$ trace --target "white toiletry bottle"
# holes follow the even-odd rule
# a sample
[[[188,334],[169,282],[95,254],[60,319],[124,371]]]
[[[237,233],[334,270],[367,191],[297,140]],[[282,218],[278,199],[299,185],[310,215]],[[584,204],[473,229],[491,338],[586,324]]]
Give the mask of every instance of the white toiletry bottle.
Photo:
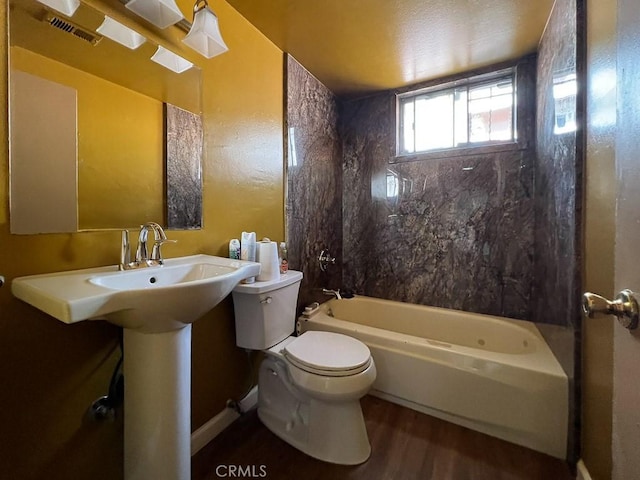
[[[241,238],[241,244],[240,255],[241,259],[254,262],[256,261],[256,232],[244,232],[243,230]],[[242,281],[243,283],[250,284],[255,282],[255,277],[250,277]]]
[[[232,239],[229,243],[229,258],[239,260],[240,258],[240,251],[241,247],[240,242],[238,239]]]
[[[280,274],[286,274],[288,270],[288,257],[287,246],[285,242],[281,242],[279,247],[280,267]]]

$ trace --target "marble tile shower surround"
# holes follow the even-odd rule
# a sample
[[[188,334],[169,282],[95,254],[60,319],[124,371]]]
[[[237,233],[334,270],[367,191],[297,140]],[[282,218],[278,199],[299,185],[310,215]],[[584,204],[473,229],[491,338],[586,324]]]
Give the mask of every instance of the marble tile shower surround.
[[[389,155],[393,145],[393,96],[385,94],[344,103],[341,127],[343,138],[345,189],[343,193],[344,241],[344,285],[368,296],[518,318],[529,318],[533,247],[533,152],[526,150],[390,164]]]
[[[537,78],[537,157],[535,176],[536,253],[534,267],[534,286],[535,298],[533,310],[533,320],[561,325],[575,326],[580,317],[580,240],[581,222],[580,207],[582,166],[578,165],[576,147],[576,131],[558,135],[554,133],[556,107],[553,92],[556,79],[576,72],[576,0],[556,2],[540,45]]]
[[[576,0],[567,0],[556,2],[539,47],[537,74],[537,158],[535,172],[535,214],[536,218],[534,272],[532,319],[541,324],[541,332],[565,370],[572,379],[576,363],[574,358],[577,337],[573,329],[580,323],[580,248],[581,214],[580,210],[582,165],[577,157],[576,131],[558,135],[554,134],[556,108],[553,95],[554,79],[576,71]],[[544,328],[544,324],[553,324],[568,327],[563,329]]]
[[[292,268],[301,268],[306,275],[301,294],[301,304],[324,299],[316,289],[322,286],[341,286],[362,294],[389,299],[533,320],[534,309],[539,302],[533,297],[534,285],[545,284],[551,271],[539,259],[546,255],[553,259],[564,255],[563,246],[548,239],[547,234],[563,237],[561,226],[537,219],[535,198],[542,203],[547,194],[534,149],[533,88],[530,101],[518,103],[529,106],[522,116],[527,127],[524,136],[531,139],[521,150],[401,163],[389,163],[394,140],[392,91],[360,99],[339,101],[290,56],[287,62],[287,119],[288,175],[287,220]],[[323,275],[316,264],[317,252],[328,246],[340,265]],[[564,325],[565,317],[558,315],[538,315],[536,321]],[[559,181],[559,175],[549,168],[549,180]],[[387,177],[391,185],[397,181],[397,191],[387,190]],[[527,81],[530,86],[536,85],[532,71]],[[572,199],[565,198],[563,206],[571,208]]]
[[[581,352],[580,343],[581,246],[582,216],[581,211],[583,163],[576,147],[580,144],[577,132],[554,133],[556,110],[563,111],[568,105],[556,104],[554,97],[554,84],[557,80],[577,71],[578,51],[577,18],[578,9],[585,8],[581,0],[562,0],[555,4],[539,47],[537,72],[536,145],[537,152],[534,205],[536,221],[532,320],[539,322],[539,329],[570,379],[570,431],[568,445],[568,459],[575,462],[580,456],[580,404],[581,388],[579,372]],[[557,324],[564,328],[554,328]]]
[[[317,289],[323,286],[347,288],[362,294],[396,300],[520,318],[529,318],[533,251],[533,152],[525,150],[390,165],[389,161],[394,139],[391,92],[353,101],[338,102],[332,94],[292,58],[287,58],[287,129],[288,187],[286,213],[291,266],[303,270],[305,277],[299,298],[301,305],[325,299]],[[320,251],[328,247],[339,263],[323,275],[315,259]],[[387,191],[387,176],[398,179],[397,196]]]
[[[287,56],[286,66],[287,70],[286,121],[287,194],[286,205],[286,215],[289,262],[290,268],[304,271],[304,276],[298,298],[299,307],[316,301],[321,302],[328,298],[321,293],[322,287],[336,289],[342,286],[342,188],[341,144],[337,129],[338,123],[338,104],[336,98],[327,88],[311,75],[293,57]],[[331,265],[325,273],[320,270],[317,259],[323,249],[328,249],[337,260],[336,265]]]
[[[166,219],[167,227],[171,229],[202,229],[202,179],[201,168],[204,137],[203,133],[202,118],[198,115],[169,104],[164,104],[165,138],[165,148],[166,156],[165,160],[166,188],[167,195],[166,202]]]

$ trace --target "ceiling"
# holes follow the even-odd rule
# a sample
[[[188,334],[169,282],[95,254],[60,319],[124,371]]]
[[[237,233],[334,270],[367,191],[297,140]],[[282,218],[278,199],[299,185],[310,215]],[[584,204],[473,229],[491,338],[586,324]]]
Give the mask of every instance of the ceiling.
[[[290,54],[326,86],[338,95],[360,94],[408,85],[513,59],[535,51],[555,0],[227,0],[234,8],[283,51]]]

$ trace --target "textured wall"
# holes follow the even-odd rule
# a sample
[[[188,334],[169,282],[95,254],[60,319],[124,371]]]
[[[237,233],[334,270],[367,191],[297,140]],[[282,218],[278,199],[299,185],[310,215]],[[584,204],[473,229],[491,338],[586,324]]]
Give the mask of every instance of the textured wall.
[[[570,460],[577,461],[579,454],[581,374],[575,372],[580,368],[580,346],[579,342],[582,245],[581,237],[582,223],[581,207],[583,158],[579,148],[580,143],[576,131],[561,133],[556,132],[557,123],[562,124],[556,117],[570,111],[576,114],[579,100],[572,97],[557,101],[554,97],[554,84],[577,71],[578,53],[577,0],[566,0],[555,4],[539,47],[537,77],[536,142],[537,157],[535,173],[535,246],[533,300],[533,320],[539,323],[539,328],[570,380],[570,426],[568,452]]]
[[[338,119],[338,104],[332,93],[309,73],[291,56],[287,56],[287,91],[286,124],[287,190],[286,213],[290,268],[303,271],[304,277],[298,299],[301,306],[314,302],[327,299],[321,293],[322,288],[340,288],[342,284],[342,188],[341,145],[337,131]],[[337,260],[336,265],[330,265],[325,273],[320,270],[317,258],[323,249],[328,249]]]
[[[336,131],[337,105],[331,93],[291,58],[289,62],[287,122],[290,148],[295,143],[295,152],[289,151],[287,220],[292,258],[306,274],[305,287],[339,286],[376,297],[526,319],[562,326],[574,326],[578,314],[579,206],[576,200],[581,172],[576,157],[576,133],[553,134],[557,107],[553,98],[554,81],[575,71],[576,1],[560,2],[555,9],[541,45],[538,71],[534,73],[529,60],[519,69],[519,119],[521,148],[508,151],[398,163],[390,163],[394,142],[394,104],[392,91],[340,103],[340,140]],[[321,277],[314,261],[320,250],[328,245],[343,263],[342,282],[337,268],[330,277]],[[547,335],[551,341],[567,332],[555,331]],[[387,180],[398,183],[394,191],[387,191]],[[538,106],[537,118],[534,108],[536,94]],[[340,168],[345,186],[341,191]],[[564,352],[572,358],[572,348]],[[339,221],[343,226],[341,243]],[[312,296],[303,294],[305,302]]]
[[[575,319],[578,251],[576,240],[579,217],[575,196],[577,178],[575,133],[554,136],[553,78],[570,73],[575,66],[575,3],[560,2],[544,37],[538,73],[540,85],[535,90],[536,79],[530,58],[519,68],[519,116],[521,148],[508,151],[398,163],[389,162],[394,143],[394,104],[392,92],[340,102],[340,140],[335,127],[338,116],[335,97],[293,59],[289,58],[287,120],[289,153],[287,219],[292,262],[306,274],[302,303],[318,298],[310,293],[311,287],[337,286],[376,297],[525,319],[562,326],[573,325]],[[328,246],[343,265],[342,278],[339,268],[330,269],[330,275],[322,276],[314,260],[321,249]],[[549,330],[549,340],[573,334],[569,331]],[[534,95],[538,95],[537,138],[534,127]],[[388,180],[397,184],[395,191],[387,190]],[[569,357],[572,363],[573,349],[561,350]],[[535,142],[541,155],[536,161]]]
[[[568,328],[541,328],[542,333],[567,373],[573,378],[576,350],[574,346],[574,327],[579,326],[581,315],[580,307],[581,235],[582,156],[577,153],[576,130],[565,133],[555,133],[556,113],[567,108],[554,101],[554,81],[576,72],[576,0],[568,0],[563,2],[556,2],[540,45],[537,76],[537,130],[536,141],[537,157],[535,173],[535,242],[533,312],[532,320],[544,324],[552,324]],[[572,108],[576,110],[575,102]]]
[[[203,150],[203,129],[201,116],[172,105],[164,103],[164,110],[166,200],[166,223],[168,229],[196,229],[202,227],[202,175],[201,162]]]
[[[529,318],[533,249],[533,149],[527,148],[505,152],[458,156],[391,164],[389,155],[395,142],[393,93],[382,94],[344,103],[341,129],[344,148],[344,285],[360,293],[376,297],[525,319]],[[522,112],[521,123],[530,125],[533,112],[529,101],[529,110]],[[387,190],[387,180],[398,187]]]
[[[532,109],[521,108],[520,120],[525,126],[522,145],[529,147],[512,151],[393,164],[389,162],[395,136],[393,94],[389,92],[356,100],[340,102],[340,116],[337,102],[331,93],[289,56],[287,79],[287,117],[288,175],[287,224],[292,268],[302,269],[306,273],[299,301],[303,304],[324,298],[317,293],[320,287],[340,287],[376,297],[520,318],[529,318],[533,251],[533,230]],[[318,253],[328,247],[339,263],[323,275],[316,264]],[[532,69],[523,66],[522,81],[532,86]],[[387,190],[388,177],[398,184],[394,193]]]
[[[580,250],[579,235],[580,229],[581,167],[576,158],[576,131],[560,134],[554,133],[556,112],[565,106],[555,103],[553,94],[554,82],[576,71],[576,0],[556,2],[540,45],[537,78],[537,158],[535,174],[535,190],[536,244],[534,299],[534,320],[561,325],[574,325],[579,317],[579,294]]]

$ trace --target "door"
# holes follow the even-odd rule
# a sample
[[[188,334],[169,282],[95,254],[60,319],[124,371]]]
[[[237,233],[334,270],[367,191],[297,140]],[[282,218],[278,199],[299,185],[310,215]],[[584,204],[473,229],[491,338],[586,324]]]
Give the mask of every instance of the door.
[[[616,171],[618,191],[616,216],[615,281],[616,292],[626,288],[636,291],[636,300],[640,294],[640,101],[640,28],[640,2],[636,0],[618,0],[617,71],[618,112],[616,142]],[[640,328],[630,332],[617,324],[614,330],[614,358],[612,444],[613,480],[631,480],[640,478]]]

